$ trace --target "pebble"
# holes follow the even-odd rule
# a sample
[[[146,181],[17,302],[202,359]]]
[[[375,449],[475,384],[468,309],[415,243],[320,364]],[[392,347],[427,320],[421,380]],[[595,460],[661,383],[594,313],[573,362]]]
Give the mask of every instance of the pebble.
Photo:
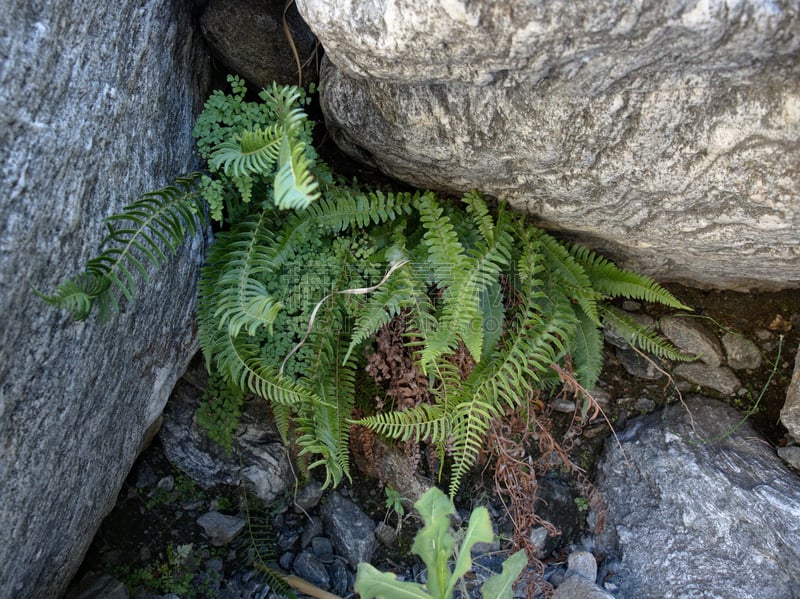
[[[313,508],[319,503],[322,497],[323,493],[322,485],[319,481],[312,479],[298,491],[294,500],[294,504],[297,511],[305,511]]]
[[[393,546],[397,538],[397,534],[395,528],[391,527],[381,520],[377,526],[374,533],[376,537],[385,547],[390,548]]]
[[[663,368],[659,361],[655,358],[646,359],[636,351],[631,348],[624,349],[620,348],[616,348],[616,355],[623,367],[630,375],[646,380],[656,380],[664,376],[662,370],[658,369]]]
[[[570,554],[568,558],[568,572],[576,573],[591,581],[595,581],[597,576],[597,563],[595,558],[589,551],[575,551]]]
[[[343,498],[337,490],[328,495],[328,500],[321,509],[325,526],[333,544],[338,554],[346,558],[351,567],[355,570],[360,562],[371,562],[377,545],[377,540],[374,535],[375,524],[369,516],[356,504],[348,499]]]

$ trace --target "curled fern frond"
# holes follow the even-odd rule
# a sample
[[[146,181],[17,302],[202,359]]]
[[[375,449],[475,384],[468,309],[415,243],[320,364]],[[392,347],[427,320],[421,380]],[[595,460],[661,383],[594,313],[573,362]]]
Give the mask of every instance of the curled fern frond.
[[[105,293],[112,282],[105,276],[94,276],[87,272],[83,272],[68,280],[61,283],[53,295],[46,295],[34,288],[33,292],[46,302],[56,307],[69,311],[76,321],[84,321],[90,314],[96,299]]]
[[[257,276],[279,270],[280,263],[274,260],[276,254],[270,251],[276,241],[269,230],[271,212],[264,210],[257,220],[243,223],[228,233],[220,235],[209,257],[208,264],[204,267],[200,286],[199,309],[202,313],[208,313],[217,322],[219,327],[227,327],[229,334],[235,338],[243,328],[251,337],[263,325],[270,330],[283,304],[268,293],[264,284]]]

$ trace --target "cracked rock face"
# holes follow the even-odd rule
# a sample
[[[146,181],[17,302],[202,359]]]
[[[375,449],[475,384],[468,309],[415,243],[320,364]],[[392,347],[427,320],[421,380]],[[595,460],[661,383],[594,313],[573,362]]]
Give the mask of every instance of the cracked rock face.
[[[795,169],[800,160],[800,16],[795,2],[691,2],[684,0],[636,3],[604,1],[414,3],[409,0],[370,1],[297,0],[299,10],[325,48],[328,58],[322,71],[323,109],[334,138],[345,151],[393,176],[420,186],[460,192],[477,188],[535,214],[543,224],[572,232],[580,241],[604,250],[624,265],[667,279],[731,288],[799,286],[800,183]]]

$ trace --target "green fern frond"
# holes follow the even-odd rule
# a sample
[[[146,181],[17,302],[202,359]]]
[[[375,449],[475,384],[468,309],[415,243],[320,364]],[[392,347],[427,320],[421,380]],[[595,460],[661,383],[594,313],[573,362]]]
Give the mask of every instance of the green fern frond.
[[[68,280],[61,283],[53,295],[45,295],[33,287],[33,292],[46,302],[54,306],[67,311],[71,313],[76,321],[83,321],[89,316],[97,298],[102,296],[111,284],[111,280],[104,276],[97,277],[87,272],[83,272]],[[105,314],[100,320],[105,320]]]
[[[691,361],[698,357],[683,353],[662,337],[655,332],[637,323],[627,315],[611,306],[604,306],[601,313],[604,326],[607,326],[627,340],[631,345],[655,356],[676,361]]]
[[[257,220],[242,223],[228,233],[220,234],[209,256],[208,263],[203,269],[199,300],[199,310],[203,313],[208,312],[217,322],[219,327],[226,327],[231,336],[236,337],[243,328],[249,335],[254,335],[259,327],[265,326],[270,330],[282,306],[281,302],[270,295],[257,275],[274,272],[280,267],[280,263],[275,261],[276,252],[271,250],[275,241],[269,230],[271,212],[264,210]]]
[[[466,210],[481,235],[484,242],[489,245],[493,244],[495,227],[494,222],[487,205],[481,194],[476,191],[472,191],[464,195],[462,200],[466,206]]]
[[[599,327],[582,311],[577,311],[576,318],[575,339],[572,350],[572,364],[578,382],[588,391],[592,390],[600,375],[603,362],[603,338]]]
[[[408,263],[396,270],[386,284],[371,295],[367,301],[366,305],[360,310],[352,329],[350,342],[343,359],[343,363],[347,362],[350,358],[354,349],[376,334],[380,328],[387,324],[404,309],[410,313],[409,320],[414,323],[419,322],[419,312],[423,310],[429,310],[430,303],[419,278],[414,275],[412,264]]]
[[[691,310],[650,277],[619,268],[614,264],[585,247],[573,246],[570,252],[577,262],[582,265],[589,278],[592,287],[610,297],[618,297],[636,299],[654,303],[658,303],[682,310]]]
[[[278,595],[291,599],[296,599],[296,594],[286,581],[283,575],[271,565],[277,559],[273,549],[274,543],[270,523],[263,511],[253,507],[243,486],[242,495],[247,525],[250,549],[252,553],[254,568],[258,571],[259,575],[268,585],[271,591]]]
[[[260,96],[274,112],[274,117],[278,125],[285,131],[291,133],[297,133],[302,126],[306,119],[306,115],[300,105],[303,100],[305,93],[303,89],[296,86],[279,85],[274,82],[271,87],[261,92]]]
[[[110,216],[105,220],[108,232],[100,245],[105,247],[98,256],[89,260],[83,274],[65,283],[51,296],[39,295],[50,303],[71,311],[77,320],[86,319],[96,301],[101,304],[101,321],[113,310],[119,311],[116,291],[129,300],[133,299],[138,277],[146,281],[149,277],[147,268],[148,264],[157,269],[168,259],[168,253],[174,255],[188,234],[195,235],[198,230],[198,223],[205,223],[204,206],[195,185],[201,176],[198,172],[175,180],[172,185],[142,195],[138,200],[124,208],[122,213]]]
[[[600,322],[597,306],[598,300],[602,299],[602,294],[592,288],[591,282],[583,267],[574,258],[569,252],[566,245],[541,230],[535,230],[534,237],[541,243],[541,250],[544,255],[548,272],[555,288],[565,290],[571,299],[577,302],[586,315],[599,326]]]
[[[413,204],[419,200],[421,194],[404,192],[383,194],[380,190],[370,193],[363,193],[342,188],[337,188],[326,193],[324,197],[309,208],[309,217],[325,231],[333,233],[338,233],[353,227],[365,228],[371,225],[377,225],[396,220],[399,216],[411,214]]]
[[[364,426],[383,436],[401,441],[412,439],[416,442],[425,441],[436,443],[445,441],[449,433],[449,427],[446,414],[441,405],[423,403],[404,410],[388,412],[366,417],[352,422]]]
[[[468,270],[466,254],[453,225],[449,217],[431,194],[421,197],[417,203],[417,207],[424,230],[423,243],[427,249],[428,255],[427,260],[434,273],[435,278],[442,288],[446,288],[458,283],[457,275]]]
[[[484,292],[489,288],[496,285],[504,268],[509,265],[513,243],[513,238],[510,231],[510,222],[501,210],[496,223],[492,223],[490,242],[486,244],[482,242],[452,263],[447,273],[447,281],[442,283],[448,285],[443,289],[441,315],[436,332],[428,338],[427,343],[420,356],[420,366],[426,373],[431,364],[454,349],[459,339],[463,342],[476,362],[481,360],[483,352],[484,335],[482,303]],[[449,233],[427,235],[432,230],[428,228],[425,239],[430,254],[442,259],[456,249],[457,241],[453,242]],[[447,227],[442,218],[428,221]],[[478,200],[473,196],[471,205],[478,206]],[[438,247],[439,242],[451,247]],[[482,221],[484,230],[487,223]]]
[[[209,438],[228,452],[232,450],[233,435],[239,423],[242,407],[244,403],[245,393],[238,387],[233,385],[213,369],[209,374],[209,379],[200,405],[196,412],[195,418],[197,423],[204,428]]]
[[[501,417],[501,412],[492,402],[473,395],[466,401],[457,404],[451,413],[450,417],[452,440],[453,466],[451,470],[450,497],[454,497],[464,476],[474,466],[481,451],[485,446],[489,428],[492,421]]]
[[[310,169],[312,163],[305,152],[306,146],[304,142],[291,138],[284,133],[281,143],[279,160],[280,166],[274,180],[274,193],[275,205],[281,209],[304,209],[320,197],[319,186]]]
[[[275,365],[263,362],[260,358],[258,346],[243,336],[236,338],[231,337],[226,330],[217,330],[215,334],[205,336],[211,340],[209,350],[205,356],[213,356],[217,370],[228,380],[241,389],[247,390],[260,397],[267,399],[273,404],[295,407],[321,401],[313,391],[305,385],[288,379],[279,373]],[[207,326],[201,320],[200,327]]]

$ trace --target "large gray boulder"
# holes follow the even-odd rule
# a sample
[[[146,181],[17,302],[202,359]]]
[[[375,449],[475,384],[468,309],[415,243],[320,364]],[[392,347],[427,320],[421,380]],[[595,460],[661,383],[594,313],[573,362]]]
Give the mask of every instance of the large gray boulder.
[[[61,280],[81,270],[103,236],[102,218],[119,210],[141,194],[197,167],[190,130],[207,88],[208,60],[192,25],[191,4],[166,0],[68,2],[13,0],[3,2],[0,29],[0,309],[0,525],[0,597],[59,597],[80,563],[102,518],[109,512],[148,430],[162,411],[170,391],[196,347],[192,325],[193,299],[205,241],[194,238],[149,284],[143,284],[138,299],[104,327],[93,318],[79,325],[35,296],[31,286],[52,292]]]
[[[611,437],[598,466],[597,487],[606,502],[606,526],[598,546],[609,558],[608,572],[615,574],[620,599],[648,597],[708,597],[781,599],[800,596],[800,478],[783,464],[771,447],[748,425],[742,415],[722,402],[696,396],[671,407],[663,414],[657,413],[634,420],[619,435],[620,445]]]
[[[797,286],[800,282],[800,182],[796,167],[800,160],[800,9],[796,0],[746,0],[739,2],[676,0],[633,2],[602,0],[417,2],[410,0],[297,0],[298,8],[327,51],[321,77],[322,106],[333,137],[346,152],[414,185],[460,192],[475,188],[507,200],[537,216],[544,226],[568,230],[582,242],[603,249],[622,264],[663,278],[731,288]]]

